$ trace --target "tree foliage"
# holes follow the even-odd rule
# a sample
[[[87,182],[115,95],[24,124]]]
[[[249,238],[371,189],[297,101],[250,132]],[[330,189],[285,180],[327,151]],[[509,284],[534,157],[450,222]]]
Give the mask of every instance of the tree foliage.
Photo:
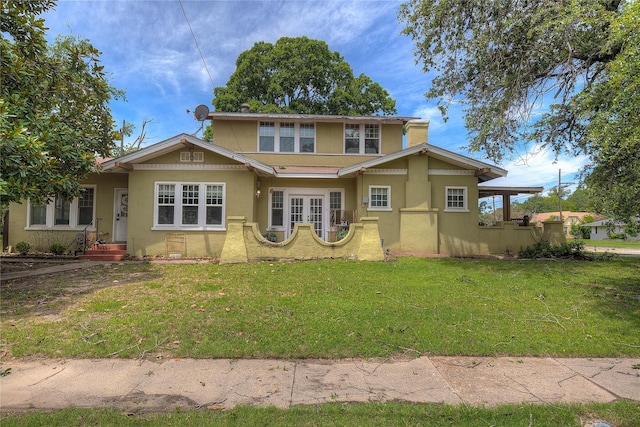
[[[464,102],[465,121],[471,137],[469,150],[483,152],[497,162],[524,141],[533,141],[558,153],[586,153],[592,161],[583,175],[594,196],[599,198],[599,211],[619,217],[627,217],[640,213],[640,114],[639,80],[640,76],[640,2],[636,0],[563,0],[536,2],[526,0],[473,2],[453,0],[410,0],[400,7],[399,17],[406,25],[404,32],[416,42],[416,54],[426,71],[435,70],[438,74],[425,96],[439,99],[439,106],[445,115],[451,102]],[[538,115],[541,106],[547,112]]]
[[[331,52],[325,42],[302,37],[295,38],[283,37],[274,44],[259,41],[250,49],[240,54],[236,62],[236,70],[230,77],[225,87],[215,87],[213,104],[217,112],[237,112],[242,103],[249,104],[252,112],[314,114],[355,115],[396,114],[395,102],[382,87],[363,74],[356,77],[349,65],[338,52]]]
[[[81,190],[79,182],[96,168],[95,155],[107,155],[112,147],[114,123],[108,104],[111,99],[121,97],[122,93],[109,85],[99,58],[100,52],[86,40],[73,37],[59,37],[51,46],[46,42],[44,21],[39,15],[54,7],[56,2],[48,0],[18,1],[8,0],[3,2],[0,23],[0,153],[2,172],[0,183],[1,203],[16,202],[29,198],[40,204],[55,195],[69,198],[79,194]]]
[[[537,194],[532,196],[521,202],[513,202],[511,211],[530,215],[536,213],[551,212],[557,212],[559,209],[559,201],[556,186],[550,190],[548,195],[544,196]],[[573,193],[569,194],[566,190],[562,190],[562,210],[574,212],[593,212],[593,206],[592,201],[588,196],[587,190],[582,189],[576,189]]]

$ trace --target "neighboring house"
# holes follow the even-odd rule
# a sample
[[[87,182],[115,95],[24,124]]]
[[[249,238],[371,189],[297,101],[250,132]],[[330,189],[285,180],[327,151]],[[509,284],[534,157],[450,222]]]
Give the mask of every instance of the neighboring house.
[[[591,217],[597,219],[603,218],[603,216],[598,214],[586,212],[580,212],[562,211],[563,232],[566,238],[572,238],[571,230],[574,225],[580,225],[585,217]],[[556,211],[557,212],[547,212],[534,214],[531,219],[532,222],[539,226],[543,223],[551,220],[556,221],[560,221],[560,212]]]
[[[128,253],[135,256],[227,257],[224,253],[235,252],[233,259],[256,259],[258,255],[245,255],[251,250],[260,250],[262,258],[327,257],[321,252],[310,251],[303,256],[286,245],[299,237],[294,235],[298,225],[307,224],[315,232],[314,243],[338,256],[352,255],[364,259],[379,259],[384,249],[393,252],[462,255],[514,252],[540,238],[532,226],[521,227],[507,219],[497,227],[478,227],[479,184],[507,175],[507,170],[427,144],[428,122],[409,117],[374,116],[366,117],[212,112],[208,117],[213,126],[213,144],[184,133],[118,158],[101,162],[102,172],[91,175],[84,183],[86,190],[81,197],[69,202],[58,198],[45,206],[31,205],[28,201],[10,206],[10,246],[24,239],[40,247],[54,240],[71,245],[86,229],[90,239],[126,243]],[[368,257],[359,256],[359,250],[372,243],[380,252]],[[360,243],[344,248],[346,240],[362,239]],[[487,187],[487,191],[502,194],[499,187]],[[549,228],[545,237],[561,235]],[[509,188],[507,194],[518,194],[518,188]],[[405,127],[407,133],[405,149],[402,140]],[[261,234],[277,242],[272,244],[263,239]],[[247,241],[235,248],[236,240]]]
[[[619,235],[625,235],[625,224],[608,218],[606,218],[601,220],[581,225],[590,228],[590,240],[609,240],[612,233]],[[636,236],[627,236],[626,239],[633,241],[640,241],[640,235]],[[636,221],[640,224],[640,217],[636,217]]]

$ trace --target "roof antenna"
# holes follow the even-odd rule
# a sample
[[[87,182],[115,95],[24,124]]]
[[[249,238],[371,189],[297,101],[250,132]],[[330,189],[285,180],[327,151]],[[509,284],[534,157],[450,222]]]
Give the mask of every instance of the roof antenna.
[[[202,104],[199,104],[195,109],[195,111],[193,111],[195,119],[200,122],[200,126],[193,134],[194,136],[203,129],[204,123],[204,122],[207,118],[209,114],[209,109],[206,105]],[[192,112],[188,109],[187,108],[187,113],[191,113]]]

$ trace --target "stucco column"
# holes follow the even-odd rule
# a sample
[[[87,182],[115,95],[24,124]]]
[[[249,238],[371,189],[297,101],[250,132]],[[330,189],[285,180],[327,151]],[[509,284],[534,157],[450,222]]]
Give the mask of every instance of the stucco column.
[[[543,224],[543,235],[542,239],[549,242],[552,245],[562,244],[566,243],[566,238],[564,232],[563,225],[563,221],[544,221]]]
[[[381,242],[378,226],[378,217],[364,217],[359,220],[363,225],[363,234],[359,250],[358,257],[360,260],[371,261],[384,261],[384,253]]]
[[[246,217],[242,216],[229,216],[227,219],[227,232],[220,258],[220,264],[233,263],[244,263],[248,262],[247,249],[244,237],[244,225],[246,221]]]

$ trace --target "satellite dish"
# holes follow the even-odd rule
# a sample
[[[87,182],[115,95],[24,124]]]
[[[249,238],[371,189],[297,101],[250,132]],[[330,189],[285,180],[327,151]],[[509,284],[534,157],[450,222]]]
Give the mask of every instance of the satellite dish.
[[[202,104],[197,106],[194,112],[194,115],[195,119],[202,122],[206,119],[209,113],[209,109],[206,105]]]

